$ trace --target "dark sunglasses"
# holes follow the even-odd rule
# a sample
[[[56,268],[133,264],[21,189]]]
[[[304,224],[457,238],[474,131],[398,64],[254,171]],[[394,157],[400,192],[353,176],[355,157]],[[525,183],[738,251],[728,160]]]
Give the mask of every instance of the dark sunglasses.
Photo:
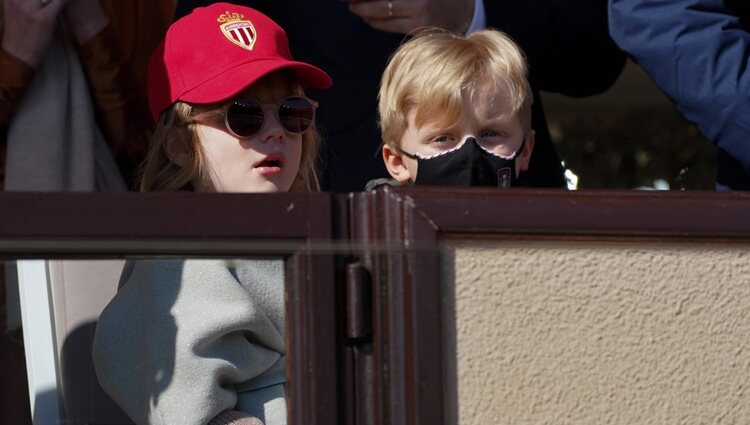
[[[286,131],[297,134],[304,133],[312,127],[315,119],[315,111],[318,105],[315,101],[299,96],[293,96],[284,99],[277,104],[273,105],[261,104],[252,100],[236,100],[216,110],[200,113],[193,116],[191,121],[197,121],[215,115],[223,115],[225,126],[232,135],[239,138],[247,138],[253,136],[261,130],[265,121],[265,108],[272,108],[276,110],[277,118],[279,122]]]

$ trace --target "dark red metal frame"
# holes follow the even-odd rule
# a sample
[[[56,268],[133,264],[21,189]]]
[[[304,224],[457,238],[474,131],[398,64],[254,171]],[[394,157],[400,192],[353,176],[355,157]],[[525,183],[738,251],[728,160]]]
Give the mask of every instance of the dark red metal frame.
[[[179,193],[119,194],[4,193],[0,195],[0,258],[116,258],[128,256],[232,256],[283,255],[286,259],[288,368],[291,423],[310,425],[342,424],[373,425],[446,424],[443,408],[443,368],[439,250],[441,240],[453,238],[488,239],[666,242],[750,244],[750,193],[520,190],[503,191],[413,187],[345,195],[319,194],[240,195]],[[364,300],[369,290],[373,299]]]
[[[350,204],[351,238],[360,249],[359,255],[372,274],[372,337],[369,343],[350,343],[342,356],[353,371],[348,390],[355,394],[349,402],[353,411],[348,414],[347,423],[374,425],[447,424],[443,386],[447,383],[443,377],[442,324],[439,266],[440,241],[452,238],[475,240],[489,239],[626,241],[640,243],[726,243],[750,245],[750,193],[598,191],[569,192],[556,190],[515,190],[509,191],[413,187],[395,189],[387,188],[377,192],[353,195]]]
[[[338,216],[337,203],[340,197],[325,193],[262,195],[170,193],[11,193],[0,193],[0,259],[39,258],[81,258],[86,259],[152,256],[203,256],[218,257],[283,256],[286,260],[287,340],[287,358],[290,422],[300,424],[322,424],[339,423],[338,415],[339,384],[336,353],[338,314],[334,257],[340,249],[335,242],[341,234],[333,220],[347,220]]]

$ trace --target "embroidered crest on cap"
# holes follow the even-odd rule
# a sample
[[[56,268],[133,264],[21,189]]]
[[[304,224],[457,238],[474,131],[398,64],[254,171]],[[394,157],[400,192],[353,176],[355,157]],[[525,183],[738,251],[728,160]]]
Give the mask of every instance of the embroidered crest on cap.
[[[257,33],[252,23],[248,20],[244,20],[244,15],[237,13],[226,12],[220,16],[216,21],[221,23],[220,28],[226,38],[236,45],[248,50],[252,50],[257,38]]]

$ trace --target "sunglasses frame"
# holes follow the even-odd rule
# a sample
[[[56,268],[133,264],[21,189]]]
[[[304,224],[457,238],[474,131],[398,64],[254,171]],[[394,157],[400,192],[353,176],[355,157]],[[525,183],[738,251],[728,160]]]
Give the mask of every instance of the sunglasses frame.
[[[251,99],[236,99],[224,105],[217,109],[196,114],[191,117],[189,122],[193,123],[212,116],[218,115],[222,115],[224,125],[226,130],[235,137],[242,139],[246,139],[252,137],[261,132],[266,123],[266,109],[272,107],[274,108],[277,120],[284,130],[293,134],[303,134],[315,126],[316,113],[319,103],[304,96],[298,96],[296,95],[287,97],[275,104],[264,104]],[[229,124],[229,116],[228,112],[230,108],[240,102],[251,102],[257,104],[260,108],[263,114],[261,123],[257,130],[251,134],[243,136],[236,133]],[[298,132],[287,129],[284,125],[279,115],[280,108],[288,99],[302,99],[308,102],[312,108],[312,114],[310,126],[303,130]]]

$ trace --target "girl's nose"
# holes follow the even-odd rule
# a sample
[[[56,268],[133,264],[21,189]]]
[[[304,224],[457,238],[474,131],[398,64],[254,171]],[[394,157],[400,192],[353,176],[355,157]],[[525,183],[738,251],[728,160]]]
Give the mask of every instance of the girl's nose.
[[[272,141],[282,141],[285,135],[285,130],[279,121],[277,114],[272,110],[268,109],[264,111],[264,124],[261,130],[261,139],[263,142]]]

